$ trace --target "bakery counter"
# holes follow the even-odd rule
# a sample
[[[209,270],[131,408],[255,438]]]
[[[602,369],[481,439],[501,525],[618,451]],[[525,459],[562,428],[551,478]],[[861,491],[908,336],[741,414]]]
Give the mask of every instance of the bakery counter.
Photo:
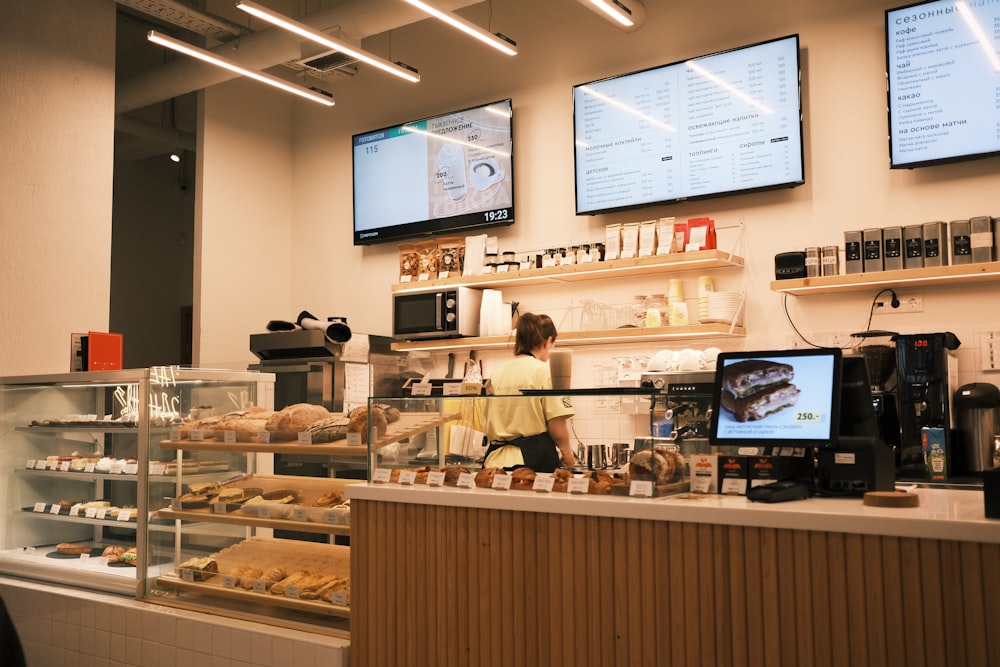
[[[795,665],[1000,665],[1000,636],[991,630],[1000,613],[1000,523],[984,519],[982,492],[914,488],[921,501],[917,508],[865,507],[860,499],[813,499],[761,506],[742,497],[682,495],[657,499],[372,484],[352,486],[352,660],[365,665],[427,664],[580,665]]]
[[[353,485],[347,492],[351,498],[393,502],[484,509],[501,508],[516,511],[630,519],[688,522],[707,524],[832,531],[838,532],[915,538],[931,536],[946,539],[1000,544],[1000,521],[985,518],[982,492],[925,488],[908,490],[920,497],[920,506],[911,508],[896,508],[865,506],[860,498],[822,498],[766,504],[752,502],[741,496],[686,493],[654,499],[494,490],[490,489],[461,489],[393,484]]]

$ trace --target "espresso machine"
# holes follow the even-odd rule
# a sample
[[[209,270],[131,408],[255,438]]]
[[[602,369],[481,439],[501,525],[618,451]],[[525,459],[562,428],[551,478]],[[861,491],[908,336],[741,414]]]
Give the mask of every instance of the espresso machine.
[[[897,362],[897,400],[899,412],[900,440],[896,451],[897,479],[926,479],[927,475],[923,454],[922,427],[934,427],[943,429],[946,452],[951,453],[953,440],[952,394],[958,383],[957,355],[955,351],[961,343],[952,332],[898,335],[894,337]]]

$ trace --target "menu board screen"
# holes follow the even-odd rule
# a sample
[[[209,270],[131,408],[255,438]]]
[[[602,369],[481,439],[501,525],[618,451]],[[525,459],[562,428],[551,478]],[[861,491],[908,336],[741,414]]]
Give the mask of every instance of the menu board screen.
[[[647,205],[800,185],[804,183],[798,34],[770,41],[580,85],[574,87],[574,117],[576,210],[579,215]]]
[[[936,0],[886,11],[886,28],[890,163],[892,168],[908,168],[982,157],[1000,152],[1000,34],[1000,2],[981,0],[962,2]]]

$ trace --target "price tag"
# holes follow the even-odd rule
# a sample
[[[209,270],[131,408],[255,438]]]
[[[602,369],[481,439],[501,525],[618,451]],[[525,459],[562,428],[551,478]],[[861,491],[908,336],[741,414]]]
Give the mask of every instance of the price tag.
[[[445,279],[449,277],[449,272],[447,271],[439,271],[438,274],[438,279]],[[992,242],[990,245],[992,246]]]
[[[265,505],[260,505],[257,510],[258,512],[258,517],[268,519],[271,517],[271,512],[269,507]]]
[[[586,494],[589,492],[590,480],[586,477],[575,477],[568,481],[568,492],[572,494]]]
[[[35,469],[38,470],[46,470],[47,466],[47,461],[43,459],[41,460],[36,461],[35,465]]]
[[[399,472],[398,483],[402,485],[410,485],[414,484],[416,476],[416,472],[412,470],[404,470]]]
[[[182,511],[182,503],[179,499],[175,498],[171,500],[171,511]]]
[[[118,514],[116,520],[120,522],[126,522],[131,521],[132,511],[128,509],[121,509]]]
[[[96,518],[97,514],[97,509],[92,507],[85,509],[85,518],[92,519]]]
[[[346,525],[350,525],[350,511],[348,510],[344,510],[341,517],[344,524]]]
[[[237,577],[230,575],[223,575],[222,582],[223,588],[232,589],[236,587],[237,581]]]
[[[74,517],[78,517],[80,512],[81,506],[80,504],[74,504],[69,511],[69,516]]]
[[[94,473],[96,470],[96,464],[94,463],[87,463],[84,468],[84,472],[89,473]]]
[[[55,471],[59,470],[60,463],[57,459],[56,461],[52,461],[50,465],[48,466],[50,470]]]
[[[91,557],[90,553],[81,553],[80,555],[80,559],[83,560],[87,560]]]
[[[300,587],[295,585],[289,585],[286,589],[286,597],[297,599],[300,597]]]
[[[263,443],[270,443],[271,439],[271,433],[268,431],[260,431],[257,435],[259,441]]]
[[[498,474],[493,477],[491,489],[500,490],[509,490],[512,480],[512,476],[505,474]]]
[[[111,464],[109,471],[109,474],[113,474],[120,475],[124,472],[124,464],[121,462],[116,462]]]
[[[462,383],[457,383],[453,382],[451,383],[445,383],[442,388],[442,394],[445,396],[457,396],[461,395]]]
[[[418,383],[411,385],[411,396],[430,396],[432,389],[432,383],[429,382],[425,383]]]
[[[298,432],[297,438],[298,444],[303,445],[313,445],[312,432]]]
[[[268,590],[268,586],[269,582],[257,579],[252,582],[252,590],[257,593],[266,593]]]
[[[166,466],[162,464],[150,464],[150,468],[149,473],[153,476],[161,476],[166,474]]]
[[[629,495],[635,497],[652,497],[653,493],[653,485],[652,481],[632,480],[630,484]]]
[[[96,509],[95,514],[95,518],[101,520],[107,518],[108,508],[101,508]]]
[[[378,468],[373,471],[372,477],[372,483],[388,483],[390,480],[390,476],[391,474],[389,469],[382,468]]]
[[[593,255],[588,253],[579,257],[578,260],[579,263],[593,263]]]
[[[337,510],[331,510],[324,511],[323,518],[325,523],[330,524],[342,524],[340,514]]]
[[[293,509],[292,517],[294,521],[308,521],[308,517],[306,509],[301,507],[297,507]]]
[[[228,508],[227,503],[219,502],[215,502],[217,503],[213,503],[213,513],[216,514],[223,514],[223,515],[228,513]]]
[[[70,468],[70,462],[68,461],[62,461],[59,466],[59,470],[62,472],[69,472]]]
[[[36,464],[36,460],[32,459],[28,459],[26,463],[26,469],[34,469],[34,468]]]
[[[168,436],[171,441],[180,441],[182,438],[180,429],[171,429]]]
[[[691,491],[697,493],[707,493],[710,491],[712,479],[710,475],[693,475],[691,482]]]
[[[234,431],[223,431],[223,442],[227,444],[235,444],[237,441],[237,433]]]
[[[537,492],[544,493],[548,493],[552,491],[555,479],[550,475],[543,475],[539,474],[535,479],[532,486],[532,489]]]
[[[444,481],[445,477],[445,473],[441,471],[433,471],[428,473],[427,478],[427,486],[438,487],[443,486]]]
[[[359,446],[363,444],[362,439],[362,434],[359,432],[350,432],[346,434],[346,441],[347,445],[352,446]]]
[[[53,515],[58,515],[60,512],[61,507],[57,504],[53,504],[48,512]]]
[[[331,602],[332,604],[342,606],[347,606],[347,596],[345,592],[341,591],[337,591],[332,593]]]
[[[179,572],[182,580],[188,582],[192,582],[195,580],[194,571],[186,568],[182,568]]]
[[[133,475],[138,475],[138,463],[126,463],[123,469],[124,474]]]
[[[498,264],[496,268],[496,272],[499,273],[503,273],[508,272],[509,266],[505,263],[501,264]]]
[[[399,282],[402,283],[408,283],[412,281],[412,276],[409,274],[405,274],[400,276],[400,278]]]
[[[194,441],[203,440],[205,439],[205,431],[202,429],[193,429],[189,431],[189,439]]]
[[[756,447],[740,447],[737,451],[738,455],[743,456],[755,456],[759,455],[759,449]]]
[[[35,503],[33,508],[33,512],[40,513],[45,513],[47,504],[41,501],[40,503]]]
[[[482,394],[483,385],[477,382],[464,382],[460,384],[460,394],[466,396],[473,396]]]
[[[424,273],[420,273],[418,276],[418,281],[426,281],[430,280],[430,274],[425,272]]]
[[[519,270],[523,271],[528,270],[535,267],[533,265],[530,261],[522,261],[519,265]]]
[[[459,474],[459,477],[457,483],[457,487],[462,488],[474,488],[475,484],[475,477],[473,473],[469,472],[464,472]]]

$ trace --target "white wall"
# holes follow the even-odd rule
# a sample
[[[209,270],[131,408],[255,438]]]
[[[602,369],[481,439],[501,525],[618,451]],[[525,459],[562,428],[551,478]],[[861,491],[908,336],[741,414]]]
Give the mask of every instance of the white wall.
[[[522,52],[515,59],[499,55],[430,20],[366,40],[365,48],[417,66],[424,80],[416,85],[400,83],[370,70],[331,86],[338,106],[320,110],[296,101],[290,197],[284,184],[253,191],[256,203],[268,207],[281,199],[292,214],[290,303],[255,300],[256,322],[264,322],[290,304],[289,313],[305,307],[318,315],[346,315],[354,330],[384,334],[390,329],[390,284],[396,281],[396,245],[359,248],[351,246],[351,134],[509,96],[514,100],[517,223],[497,230],[503,249],[528,250],[602,237],[605,224],[672,215],[681,219],[705,215],[730,228],[745,222],[747,271],[720,279],[749,291],[748,336],[734,344],[755,348],[789,345],[794,335],[783,314],[780,295],[770,291],[774,253],[812,245],[841,244],[843,230],[1000,214],[998,159],[904,171],[888,170],[883,22],[885,9],[901,3],[853,0],[837,3],[804,3],[797,0],[774,0],[763,7],[733,0],[686,4],[647,2],[647,23],[635,33],[622,33],[573,0],[542,2],[499,1],[470,8],[465,16],[515,38]],[[795,189],[652,208],[641,211],[589,217],[574,216],[571,85],[797,32],[802,37],[807,185]],[[1000,291],[993,285],[924,289],[924,313],[878,316],[872,326],[906,332],[953,331],[961,337],[960,368],[967,382],[978,366],[978,332],[1000,327],[1000,316],[990,307]],[[802,332],[826,344],[833,334],[864,330],[873,292],[789,299],[789,311]],[[520,296],[536,310],[551,309],[587,296],[580,291],[533,290]],[[227,179],[208,171],[205,188],[219,198],[246,196],[246,190],[224,192]],[[216,112],[231,119],[264,93],[247,88],[253,98],[233,98]],[[598,297],[626,301],[646,285],[618,284]],[[227,171],[238,166],[240,155],[215,161]],[[239,347],[224,352],[230,357],[245,350],[245,338],[232,337]],[[588,350],[586,355],[606,358],[620,351]],[[734,231],[722,232],[720,243],[732,242]],[[216,260],[206,256],[206,271]],[[663,346],[644,346],[649,353]]]
[[[69,371],[70,333],[108,330],[111,238],[112,165],[113,161],[115,5],[109,0],[80,3],[73,0],[47,0],[41,3],[0,2],[0,138],[0,355],[0,376]]]

